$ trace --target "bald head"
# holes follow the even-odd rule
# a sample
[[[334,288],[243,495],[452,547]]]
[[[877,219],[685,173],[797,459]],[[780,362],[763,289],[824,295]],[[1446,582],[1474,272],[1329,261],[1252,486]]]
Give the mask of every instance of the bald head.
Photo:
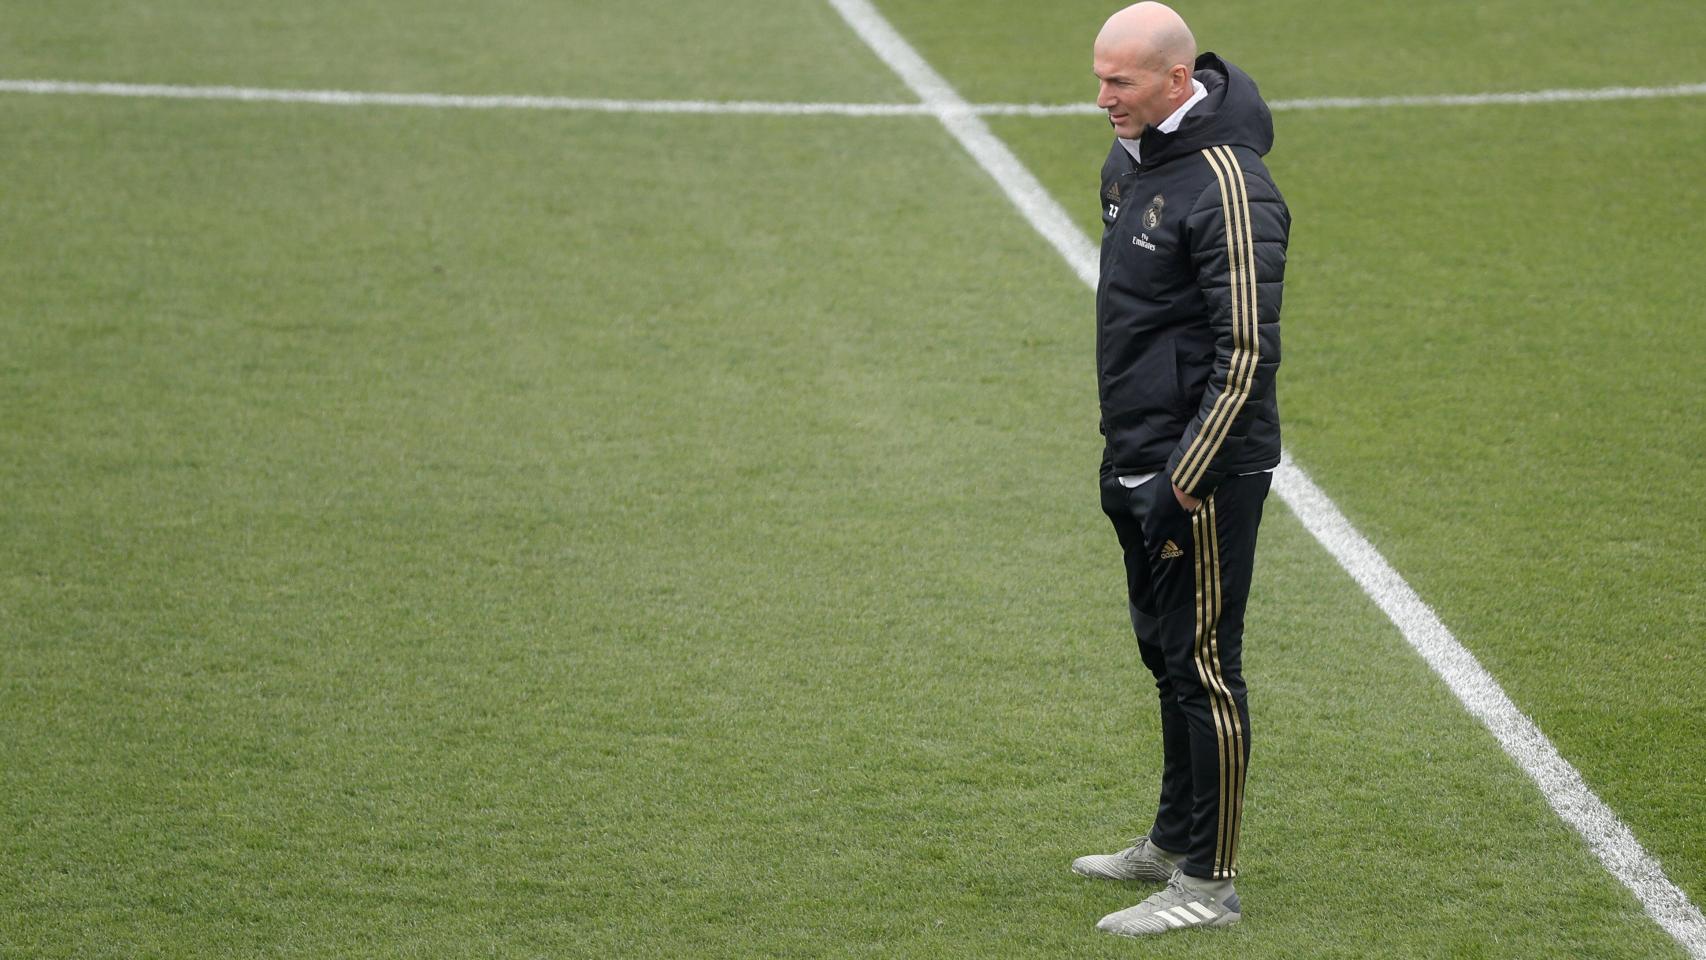
[[[1145,126],[1161,122],[1192,96],[1191,77],[1197,52],[1195,39],[1182,18],[1173,9],[1159,2],[1139,2],[1117,12],[1107,20],[1095,41],[1093,69],[1100,82],[1097,104],[1104,109],[1119,136],[1130,138],[1140,136]]]
[[[1134,66],[1163,72],[1176,65],[1184,65],[1188,71],[1194,63],[1197,51],[1194,37],[1183,19],[1171,8],[1162,3],[1145,1],[1119,10],[1107,20],[1097,38],[1095,46],[1098,55],[1105,51],[1122,57]]]

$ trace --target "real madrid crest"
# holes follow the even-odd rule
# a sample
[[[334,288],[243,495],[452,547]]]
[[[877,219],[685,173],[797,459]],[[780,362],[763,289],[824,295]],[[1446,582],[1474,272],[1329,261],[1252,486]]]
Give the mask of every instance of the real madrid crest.
[[[1164,197],[1156,194],[1143,214],[1142,221],[1143,227],[1147,230],[1153,230],[1159,225],[1165,205]]]

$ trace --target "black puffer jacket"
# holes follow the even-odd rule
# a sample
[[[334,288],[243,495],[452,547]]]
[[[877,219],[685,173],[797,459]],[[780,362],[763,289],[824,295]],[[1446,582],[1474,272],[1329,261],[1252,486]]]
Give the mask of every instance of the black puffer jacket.
[[[1275,467],[1281,451],[1275,376],[1280,360],[1279,318],[1290,214],[1262,159],[1274,142],[1271,114],[1250,77],[1213,54],[1202,54],[1195,63],[1195,76],[1208,92],[1171,135],[1147,126],[1140,141],[1141,167],[1116,139],[1102,170],[1103,234],[1097,300],[1097,354],[1104,449],[1103,474],[1134,474],[1165,470],[1186,493],[1204,497],[1228,477]]]

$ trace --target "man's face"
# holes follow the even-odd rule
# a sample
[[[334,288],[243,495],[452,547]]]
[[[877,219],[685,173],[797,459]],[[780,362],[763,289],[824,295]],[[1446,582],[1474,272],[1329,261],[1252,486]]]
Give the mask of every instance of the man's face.
[[[1126,139],[1138,138],[1147,124],[1158,124],[1173,112],[1168,96],[1168,74],[1164,71],[1140,66],[1130,47],[1105,48],[1098,43],[1094,53],[1093,70],[1099,81],[1098,107],[1105,110],[1117,135]]]

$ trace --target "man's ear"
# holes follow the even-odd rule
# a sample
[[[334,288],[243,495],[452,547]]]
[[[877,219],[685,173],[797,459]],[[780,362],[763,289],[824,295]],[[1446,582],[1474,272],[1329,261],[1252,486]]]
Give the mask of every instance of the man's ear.
[[[1192,76],[1191,68],[1187,65],[1177,64],[1172,69],[1172,78],[1178,91],[1182,92],[1190,89]]]

